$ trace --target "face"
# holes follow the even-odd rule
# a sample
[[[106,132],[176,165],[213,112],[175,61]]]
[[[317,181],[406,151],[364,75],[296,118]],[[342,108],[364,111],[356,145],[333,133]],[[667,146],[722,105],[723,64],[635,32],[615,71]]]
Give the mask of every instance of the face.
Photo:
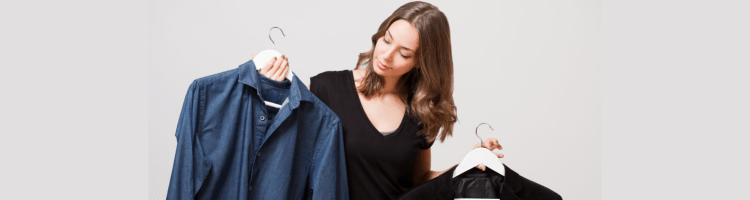
[[[391,24],[384,36],[378,39],[373,52],[373,63],[374,71],[379,75],[389,77],[401,76],[405,74],[415,67],[417,59],[415,56],[415,52],[419,44],[419,39],[418,30],[407,21],[403,19],[400,19]]]

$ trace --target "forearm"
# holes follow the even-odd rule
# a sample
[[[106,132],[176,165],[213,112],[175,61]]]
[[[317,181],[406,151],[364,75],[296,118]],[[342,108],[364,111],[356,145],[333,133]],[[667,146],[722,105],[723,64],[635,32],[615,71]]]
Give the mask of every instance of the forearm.
[[[440,171],[427,171],[422,177],[421,181],[418,182],[418,184],[420,184],[433,179],[439,176],[453,168],[456,165],[452,166],[447,169]]]

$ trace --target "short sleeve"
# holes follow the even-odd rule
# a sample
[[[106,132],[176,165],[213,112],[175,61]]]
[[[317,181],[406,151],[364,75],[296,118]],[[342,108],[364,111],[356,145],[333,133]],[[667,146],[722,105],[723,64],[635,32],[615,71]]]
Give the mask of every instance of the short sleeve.
[[[421,149],[425,150],[431,148],[431,147],[434,143],[437,138],[435,140],[431,141],[428,140],[428,138],[422,135],[419,135],[420,140],[421,138],[420,149]]]
[[[345,95],[345,90],[341,88],[346,88],[346,84],[347,76],[351,76],[351,72],[345,70],[343,71],[328,71],[320,73],[310,78],[310,91],[324,103],[327,105],[330,105],[332,101],[335,101]]]
[[[418,144],[420,145],[418,145],[420,149],[425,150],[431,148],[435,141],[429,141],[428,137],[420,133],[421,132],[423,128],[420,124],[420,119],[419,121],[418,117],[414,117],[410,120],[414,120],[412,122],[416,127],[417,138],[415,138],[419,141]],[[434,139],[437,140],[437,138]]]
[[[331,72],[323,72],[314,76],[310,77],[310,83],[309,87],[311,92],[322,101],[327,104],[328,102],[328,97],[329,95],[327,90],[326,90],[330,84],[331,80]]]

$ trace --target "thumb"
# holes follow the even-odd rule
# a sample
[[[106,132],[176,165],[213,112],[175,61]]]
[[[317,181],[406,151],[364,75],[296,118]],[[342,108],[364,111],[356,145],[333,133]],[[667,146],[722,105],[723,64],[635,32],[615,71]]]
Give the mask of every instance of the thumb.
[[[252,58],[253,60],[256,56],[256,54],[252,54]]]

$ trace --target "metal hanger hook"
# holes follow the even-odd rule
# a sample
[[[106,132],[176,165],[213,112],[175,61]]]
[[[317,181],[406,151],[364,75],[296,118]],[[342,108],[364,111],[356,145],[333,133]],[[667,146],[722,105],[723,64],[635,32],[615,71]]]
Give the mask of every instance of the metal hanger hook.
[[[285,34],[284,34],[282,29],[278,27],[272,27],[269,31],[269,38],[273,44],[273,48],[275,51],[275,43],[271,37],[271,32],[274,28],[279,29],[284,37],[285,37]]]
[[[484,147],[481,145],[483,145],[483,141],[481,137],[479,136],[478,135],[478,129],[482,124],[483,126],[483,124],[488,126],[491,130],[494,130],[489,124],[485,123],[481,123],[476,127],[475,132],[476,136],[480,139],[480,147]]]

